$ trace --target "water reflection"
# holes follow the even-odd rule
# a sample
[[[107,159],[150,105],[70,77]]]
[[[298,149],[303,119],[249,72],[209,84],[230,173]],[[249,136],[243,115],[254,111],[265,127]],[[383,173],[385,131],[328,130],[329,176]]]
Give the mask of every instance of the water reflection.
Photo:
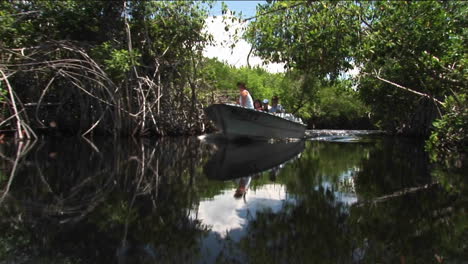
[[[201,240],[202,248],[207,249],[203,257],[208,262],[215,262],[215,257],[222,255],[223,251],[227,251],[230,257],[239,261],[243,260],[242,255],[226,249],[228,243],[239,243],[241,239],[247,235],[247,228],[250,222],[256,219],[257,214],[264,211],[279,212],[283,209],[286,203],[293,202],[288,196],[286,192],[285,186],[278,184],[265,184],[249,192],[244,199],[233,199],[234,189],[228,189],[217,195],[211,199],[206,199],[200,202],[197,212],[193,217],[201,221],[208,226],[210,231],[208,235]]]
[[[225,180],[249,176],[268,170],[274,169],[274,171],[281,169],[285,162],[290,161],[298,157],[300,153],[304,150],[304,141],[288,142],[277,142],[256,141],[252,142],[235,143],[231,142],[218,142],[215,144],[217,151],[205,165],[204,170],[207,176],[212,179]]]
[[[95,139],[92,143],[69,139],[42,140],[33,146],[0,145],[0,194],[3,199],[0,204],[0,263],[246,263],[424,263],[434,263],[440,258],[453,263],[467,259],[467,202],[465,178],[451,172],[432,169],[428,164],[421,144],[401,139],[381,138],[295,142],[279,145],[245,145],[240,147],[222,143],[207,144],[195,138],[178,138],[155,141],[127,142]],[[234,197],[237,192],[242,194],[239,200]]]
[[[249,220],[253,219],[258,211],[262,211],[268,209],[277,212],[281,209],[284,202],[288,200],[285,187],[278,184],[266,184],[250,192],[248,196],[245,200],[232,200],[233,189],[229,189],[214,197],[200,202],[197,214],[198,219],[209,226],[211,231],[217,233],[221,237],[225,237],[233,232],[238,233],[240,229],[245,228]],[[238,236],[235,240],[239,240]]]
[[[85,142],[69,139],[39,141],[30,152],[19,162],[14,182],[0,208],[1,219],[9,219],[0,225],[0,231],[3,235],[0,254],[8,262],[45,261],[50,258],[59,261],[65,261],[70,258],[84,263],[126,261],[134,260],[169,259],[182,262],[193,257],[199,250],[197,238],[207,232],[203,224],[189,217],[192,206],[199,198],[193,185],[200,172],[195,165],[200,166],[200,161],[211,151],[192,139],[184,139],[150,142],[114,142],[106,140],[96,141],[91,145]],[[14,156],[15,146],[1,146],[5,157]],[[6,159],[2,167],[10,168],[10,162]],[[147,252],[153,252],[154,257],[149,257]]]

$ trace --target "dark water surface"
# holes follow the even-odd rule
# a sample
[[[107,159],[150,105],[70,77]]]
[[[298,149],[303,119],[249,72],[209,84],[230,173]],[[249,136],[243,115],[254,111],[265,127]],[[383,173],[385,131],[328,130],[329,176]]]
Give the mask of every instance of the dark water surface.
[[[258,142],[228,143],[214,139],[186,138],[118,142],[102,139],[91,142],[74,139],[49,139],[30,144],[0,144],[0,263],[468,263],[468,244],[467,187],[463,172],[447,172],[428,163],[422,142],[407,139],[345,135],[325,136],[305,141],[272,143]]]

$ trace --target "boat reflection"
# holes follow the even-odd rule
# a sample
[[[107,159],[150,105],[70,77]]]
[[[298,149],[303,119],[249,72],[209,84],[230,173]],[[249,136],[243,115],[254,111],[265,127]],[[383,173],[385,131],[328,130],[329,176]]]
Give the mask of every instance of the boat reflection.
[[[305,147],[305,144],[303,140],[292,142],[247,142],[242,143],[228,142],[215,142],[217,150],[204,167],[204,171],[208,178],[219,180],[227,180],[250,176],[262,172],[269,170],[278,171],[285,163],[296,158],[301,154]]]

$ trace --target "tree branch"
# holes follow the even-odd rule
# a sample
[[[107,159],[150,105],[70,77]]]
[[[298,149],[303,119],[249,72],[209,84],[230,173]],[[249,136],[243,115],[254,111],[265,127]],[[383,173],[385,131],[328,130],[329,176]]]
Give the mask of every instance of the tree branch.
[[[384,82],[392,85],[396,87],[414,94],[424,97],[428,98],[439,104],[443,106],[443,102],[428,94],[422,93],[409,88],[403,86],[388,80],[381,77],[377,74],[372,74],[363,72],[363,74],[368,75]]]

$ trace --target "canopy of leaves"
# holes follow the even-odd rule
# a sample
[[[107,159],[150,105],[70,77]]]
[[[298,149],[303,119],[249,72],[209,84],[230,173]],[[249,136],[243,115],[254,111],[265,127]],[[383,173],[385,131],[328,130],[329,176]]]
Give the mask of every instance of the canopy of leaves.
[[[337,76],[340,71],[352,68],[350,61],[353,47],[357,45],[357,39],[360,23],[355,14],[356,6],[351,2],[315,2],[293,1],[276,1],[260,6],[257,10],[257,19],[250,24],[245,36],[255,48],[255,54],[270,62],[284,62],[289,68],[312,72],[319,77],[324,77],[329,74]]]
[[[468,81],[466,43],[468,32],[466,26],[467,22],[468,3],[464,1],[399,1],[327,2],[299,1],[293,2],[271,1],[257,8],[257,17],[249,26],[246,38],[253,46],[256,54],[268,61],[285,63],[288,68],[305,72],[320,81],[336,77],[341,72],[357,67],[360,71],[357,77],[357,88],[361,98],[370,108],[373,116],[380,128],[399,133],[428,136],[433,128],[431,123],[442,115],[444,110],[439,108],[447,96],[462,96],[467,93]]]
[[[407,128],[411,131],[427,134],[431,123],[437,115],[434,105],[430,100],[397,88],[393,85],[376,79],[376,75],[415,91],[429,95],[429,98],[444,100],[445,96],[455,93],[466,93],[467,81],[467,75],[466,68],[467,56],[463,48],[468,32],[462,25],[466,23],[467,4],[459,2],[432,2],[376,2],[368,5],[367,9],[361,13],[363,24],[362,28],[363,36],[360,44],[355,53],[356,62],[361,66],[362,73],[359,87],[363,100],[370,105],[377,116],[386,123],[385,128]]]

